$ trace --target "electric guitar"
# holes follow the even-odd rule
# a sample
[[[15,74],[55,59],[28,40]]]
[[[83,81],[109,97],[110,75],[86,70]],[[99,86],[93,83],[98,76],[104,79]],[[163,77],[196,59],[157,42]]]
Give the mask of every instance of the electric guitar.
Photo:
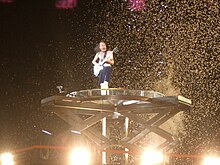
[[[98,77],[98,76],[100,72],[103,68],[104,63],[106,62],[109,57],[106,55],[106,56],[102,61],[97,64],[99,65],[94,65],[93,68],[93,72],[96,77]],[[112,51],[112,52],[117,53],[118,52],[118,48],[116,46]]]

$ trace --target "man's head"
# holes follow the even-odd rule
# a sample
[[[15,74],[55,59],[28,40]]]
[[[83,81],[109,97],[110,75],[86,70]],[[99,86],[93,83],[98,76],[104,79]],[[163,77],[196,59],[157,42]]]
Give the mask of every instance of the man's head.
[[[94,49],[95,53],[97,53],[101,51],[103,51],[101,52],[107,51],[107,46],[105,42],[103,41],[99,41],[101,42],[97,43],[95,48]]]
[[[107,46],[106,46],[105,42],[101,41],[99,44],[99,49],[101,52],[105,52],[107,50]]]

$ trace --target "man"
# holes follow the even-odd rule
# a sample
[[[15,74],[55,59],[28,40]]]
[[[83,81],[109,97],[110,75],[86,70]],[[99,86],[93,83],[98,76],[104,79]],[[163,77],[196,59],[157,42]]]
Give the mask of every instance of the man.
[[[92,62],[94,66],[94,72],[97,68],[101,71],[98,71],[99,83],[101,87],[101,89],[106,88],[108,88],[109,83],[112,70],[112,65],[114,64],[113,51],[107,51],[107,47],[105,42],[101,41],[96,47],[96,50],[97,52]]]

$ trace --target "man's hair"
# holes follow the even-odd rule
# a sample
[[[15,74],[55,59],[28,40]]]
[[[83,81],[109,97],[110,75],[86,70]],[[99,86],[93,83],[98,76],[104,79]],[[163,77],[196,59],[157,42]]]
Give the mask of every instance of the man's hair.
[[[100,48],[100,43],[105,43],[107,48],[107,45],[105,41],[103,40],[102,40],[98,43],[97,43],[95,48],[94,49],[95,53],[98,53],[100,50],[99,46]]]

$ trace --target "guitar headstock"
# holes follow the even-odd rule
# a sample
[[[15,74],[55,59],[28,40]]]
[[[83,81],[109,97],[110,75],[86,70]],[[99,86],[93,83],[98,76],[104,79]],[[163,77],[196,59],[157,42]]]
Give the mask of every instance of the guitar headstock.
[[[116,47],[112,50],[114,53],[118,53],[119,51],[120,50]]]

